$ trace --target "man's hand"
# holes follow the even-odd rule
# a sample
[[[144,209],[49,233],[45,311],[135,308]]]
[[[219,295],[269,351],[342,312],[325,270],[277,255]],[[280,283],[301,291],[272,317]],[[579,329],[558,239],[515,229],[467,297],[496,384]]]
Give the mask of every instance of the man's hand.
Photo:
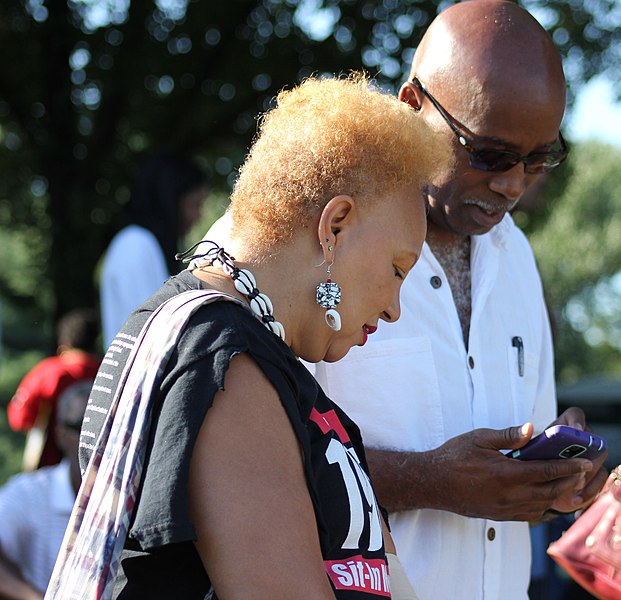
[[[584,486],[580,489],[576,490],[574,494],[564,495],[557,499],[551,508],[561,512],[572,512],[578,509],[588,506],[595,498],[608,478],[608,472],[603,466],[608,454],[606,450],[593,461],[593,470],[586,474]],[[586,423],[584,412],[579,407],[570,407],[555,420],[550,426],[555,425],[565,425],[590,432],[591,430]]]
[[[0,549],[0,598],[8,600],[43,600],[44,595],[24,579],[17,565],[8,560]]]
[[[368,451],[369,463],[380,502],[392,511],[420,508],[434,508],[472,517],[488,518],[500,521],[536,521],[559,501],[563,506],[587,485],[586,474],[594,470],[591,461],[578,458],[564,460],[534,461],[522,461],[506,457],[500,450],[518,449],[529,441],[533,432],[532,423],[519,427],[513,427],[502,430],[477,429],[453,438],[435,450],[419,453],[373,450]],[[579,502],[568,510],[577,510]]]

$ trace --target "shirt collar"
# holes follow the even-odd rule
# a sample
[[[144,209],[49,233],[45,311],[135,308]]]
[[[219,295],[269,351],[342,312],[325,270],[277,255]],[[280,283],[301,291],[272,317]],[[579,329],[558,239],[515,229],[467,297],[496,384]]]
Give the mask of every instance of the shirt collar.
[[[490,243],[499,248],[505,248],[511,232],[515,225],[511,215],[507,213],[500,222],[492,228],[489,232],[479,235],[471,235],[473,246],[477,246],[483,243],[483,244]],[[423,245],[423,255],[425,255],[429,261],[429,256],[433,256],[433,253],[427,243],[426,241]]]
[[[515,226],[511,216],[508,212],[501,221],[489,231],[489,237],[494,244],[504,247],[511,231]]]

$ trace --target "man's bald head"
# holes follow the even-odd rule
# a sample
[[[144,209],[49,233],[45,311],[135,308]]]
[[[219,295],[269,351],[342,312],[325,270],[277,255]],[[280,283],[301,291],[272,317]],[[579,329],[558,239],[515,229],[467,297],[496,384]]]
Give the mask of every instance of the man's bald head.
[[[548,34],[532,16],[513,2],[502,0],[465,0],[443,11],[428,28],[415,54],[410,80],[401,87],[399,98],[410,105],[419,115],[445,134],[455,156],[454,172],[433,178],[427,190],[428,211],[428,231],[447,240],[485,233],[501,221],[505,214],[513,208],[541,171],[533,170],[529,161],[542,161],[542,155],[554,163],[563,152],[559,128],[565,111],[565,82],[560,55]],[[502,158],[512,157],[518,162],[498,163],[499,151]]]
[[[448,87],[454,93],[463,94],[467,109],[492,103],[496,94],[505,95],[520,87],[528,87],[532,103],[549,103],[552,97],[565,103],[565,84],[560,55],[549,35],[531,15],[513,2],[504,0],[469,0],[452,6],[438,15],[426,32],[415,54],[411,75],[416,76],[439,95]]]

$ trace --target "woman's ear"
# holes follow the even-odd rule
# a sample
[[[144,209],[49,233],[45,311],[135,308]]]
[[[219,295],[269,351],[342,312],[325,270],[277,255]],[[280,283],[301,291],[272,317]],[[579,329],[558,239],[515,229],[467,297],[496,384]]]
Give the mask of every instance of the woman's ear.
[[[421,111],[422,103],[422,92],[410,81],[403,83],[398,96],[399,100],[408,104],[417,112]]]
[[[320,216],[318,227],[318,236],[320,244],[324,249],[324,256],[327,261],[327,257],[328,246],[336,247],[337,235],[354,222],[356,214],[356,205],[354,200],[351,196],[345,195],[340,195],[332,198],[323,209]]]

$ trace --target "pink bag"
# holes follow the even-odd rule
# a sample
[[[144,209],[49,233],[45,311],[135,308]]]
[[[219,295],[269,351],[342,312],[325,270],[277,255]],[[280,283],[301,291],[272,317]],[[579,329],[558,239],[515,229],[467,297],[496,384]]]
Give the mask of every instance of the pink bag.
[[[574,580],[599,600],[621,600],[621,464],[612,471],[600,494],[594,502],[569,528],[560,538],[549,546],[547,552]]]

